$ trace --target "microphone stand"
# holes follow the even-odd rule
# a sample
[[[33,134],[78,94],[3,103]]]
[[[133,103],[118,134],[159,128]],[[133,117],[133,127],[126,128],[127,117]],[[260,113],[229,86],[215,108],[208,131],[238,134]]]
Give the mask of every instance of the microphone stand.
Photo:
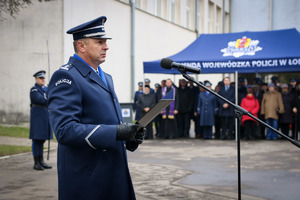
[[[181,72],[183,77],[191,81],[217,97],[221,99],[230,105],[234,107],[235,111],[235,116],[238,120],[238,124],[237,143],[237,151],[238,171],[238,199],[241,200],[241,169],[240,150],[240,128],[241,120],[243,115],[246,115],[259,122],[259,123],[275,132],[275,133],[288,140],[293,144],[299,148],[300,148],[300,144],[296,141],[280,132],[271,126],[267,124],[261,120],[252,115],[252,114],[240,106],[233,103],[227,99],[220,95],[214,91],[206,87],[201,83],[197,81],[192,77],[186,74],[186,70],[182,69],[178,69],[179,72]]]

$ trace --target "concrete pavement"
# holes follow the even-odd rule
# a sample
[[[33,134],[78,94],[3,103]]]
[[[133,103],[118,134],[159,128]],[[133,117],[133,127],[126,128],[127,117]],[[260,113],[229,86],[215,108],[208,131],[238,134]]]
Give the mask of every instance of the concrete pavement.
[[[162,199],[190,199],[219,200],[237,199],[237,178],[236,145],[235,141],[206,140],[187,139],[183,140],[146,140],[135,153],[128,152],[129,166],[136,194],[137,199],[145,200]],[[291,200],[300,198],[300,158],[299,154],[300,150],[287,141],[241,141],[241,148],[242,170],[242,199],[256,200],[259,199],[287,199]],[[56,149],[51,150],[50,160],[46,162],[50,164],[55,168],[49,170],[37,171],[32,169],[33,163],[31,153],[27,153],[13,156],[0,160],[0,200],[25,199],[57,199]],[[4,138],[0,137],[1,144]],[[51,147],[55,147],[53,141]]]

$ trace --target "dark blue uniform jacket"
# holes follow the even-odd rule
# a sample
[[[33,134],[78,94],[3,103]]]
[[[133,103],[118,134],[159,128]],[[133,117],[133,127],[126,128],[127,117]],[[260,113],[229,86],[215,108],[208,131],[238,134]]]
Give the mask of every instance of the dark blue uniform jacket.
[[[217,97],[212,94],[205,91],[200,93],[199,92],[198,103],[198,112],[200,115],[201,116],[200,121],[200,125],[203,126],[214,126],[215,124],[215,116],[217,112]]]
[[[223,104],[226,102],[218,98],[219,104],[219,116],[226,117],[233,117],[235,116],[234,111],[234,107],[230,105],[228,105],[230,106],[226,109],[223,108]],[[229,87],[228,91],[225,91],[225,87],[224,86],[220,88],[219,94],[225,98],[233,103],[235,103],[235,88],[231,86]]]
[[[112,78],[109,74],[105,74],[108,88],[95,71],[78,59],[71,57],[67,65],[63,66],[53,74],[49,86],[49,96],[50,124],[53,129],[59,144],[58,149],[58,168],[59,190],[59,199],[63,200],[76,199],[87,199],[91,200],[110,199],[135,199],[134,192],[129,172],[127,161],[126,149],[134,151],[138,145],[116,140],[116,125],[122,123],[121,109],[116,95],[114,89]]]
[[[30,115],[30,134],[29,138],[31,139],[40,140],[45,140],[52,139],[53,135],[51,134],[49,122],[49,115],[47,103],[47,97],[46,93],[43,89],[42,87],[37,84],[35,84],[35,86],[31,88],[30,93],[31,106]]]

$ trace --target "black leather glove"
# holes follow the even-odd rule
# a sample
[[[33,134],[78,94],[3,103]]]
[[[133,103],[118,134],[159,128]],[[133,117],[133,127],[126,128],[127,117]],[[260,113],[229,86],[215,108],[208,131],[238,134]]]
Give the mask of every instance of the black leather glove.
[[[117,131],[116,140],[124,140],[132,142],[136,142],[136,143],[140,144],[143,142],[146,130],[146,128],[142,128],[137,124],[132,124],[122,123],[124,124],[119,124],[117,127]]]
[[[134,138],[139,127],[139,125],[137,124],[132,124],[122,123],[117,126],[117,131],[116,140],[123,140],[130,141],[134,141]]]
[[[146,128],[141,128],[141,130],[140,128],[138,132],[137,132],[135,136],[135,140],[138,144],[142,144],[144,140],[144,137],[146,132]]]

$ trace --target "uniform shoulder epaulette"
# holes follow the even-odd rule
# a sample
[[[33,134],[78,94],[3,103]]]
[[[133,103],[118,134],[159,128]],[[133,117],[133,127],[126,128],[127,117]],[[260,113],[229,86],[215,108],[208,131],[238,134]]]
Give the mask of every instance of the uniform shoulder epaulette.
[[[66,64],[62,66],[61,65],[60,69],[69,70],[72,66],[72,64]]]
[[[39,91],[36,89],[38,88],[33,87],[31,88],[31,92]]]

